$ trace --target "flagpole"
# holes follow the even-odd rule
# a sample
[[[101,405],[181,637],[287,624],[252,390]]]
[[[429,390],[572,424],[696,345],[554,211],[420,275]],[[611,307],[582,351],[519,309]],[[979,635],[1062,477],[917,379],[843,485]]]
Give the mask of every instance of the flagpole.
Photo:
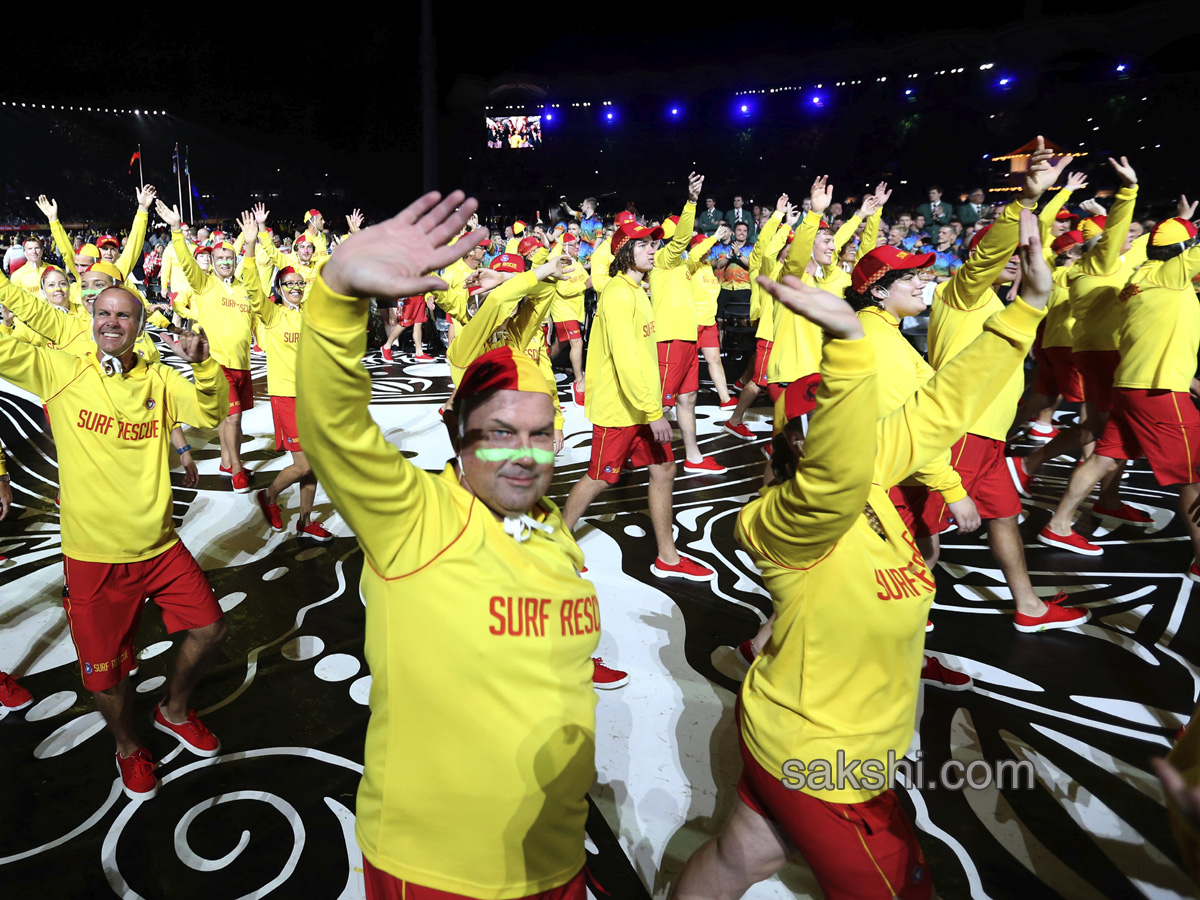
[[[190,148],[185,144],[184,168],[187,173],[187,178],[189,186],[189,217],[194,223],[194,211],[192,207],[193,202],[192,191],[192,187],[190,173],[190,166],[188,160]]]
[[[181,175],[179,171],[179,165],[178,144],[176,144],[174,155],[174,167],[177,178],[177,188],[179,200],[179,206],[180,212],[182,215],[182,198]]]
[[[143,191],[145,186],[142,165],[142,160],[140,152],[140,142],[138,146],[139,179]]]

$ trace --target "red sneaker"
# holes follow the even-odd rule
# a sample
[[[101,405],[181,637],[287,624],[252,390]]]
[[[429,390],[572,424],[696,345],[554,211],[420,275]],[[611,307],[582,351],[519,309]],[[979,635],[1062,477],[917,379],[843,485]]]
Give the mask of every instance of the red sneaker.
[[[1005,456],[1005,462],[1014,485],[1020,495],[1027,497],[1031,496],[1028,487],[1031,477],[1026,471],[1024,466],[1023,459],[1018,457]]]
[[[602,658],[593,658],[594,667],[593,678],[593,687],[602,690],[609,690],[621,688],[628,683],[629,677],[626,672],[608,667],[603,664]]]
[[[251,347],[254,352],[260,353],[264,352],[260,346],[256,343]]]
[[[1196,582],[1200,582],[1200,566],[1193,562],[1186,573],[1187,577]]]
[[[934,624],[930,621],[928,619],[925,628],[925,632],[928,633],[932,632],[934,629]]]
[[[431,356],[426,353],[420,353],[413,358],[418,362],[426,363],[435,361],[434,357]]]
[[[1018,611],[1014,618],[1014,627],[1021,632],[1030,633],[1054,629],[1071,627],[1083,624],[1090,620],[1090,611],[1064,607],[1060,604],[1067,598],[1066,592],[1059,592],[1052,600],[1047,602],[1047,611],[1040,617],[1027,616]]]
[[[707,581],[712,579],[715,574],[713,570],[681,555],[680,562],[674,565],[668,565],[661,558],[657,558],[651,567],[651,573],[660,578],[679,577],[694,581]]]
[[[946,668],[934,657],[926,655],[920,678],[924,683],[954,691],[961,691],[970,689],[973,685],[971,677],[962,672]]]
[[[578,389],[575,383],[572,383],[571,387],[573,399],[576,405],[581,408],[585,405],[585,391]]]
[[[124,792],[130,799],[138,801],[152,798],[157,792],[159,783],[154,771],[155,765],[152,755],[146,748],[140,748],[128,757],[122,757],[118,751],[115,755],[118,769],[122,781]]]
[[[1122,502],[1121,507],[1114,509],[1105,508],[1098,505],[1093,505],[1093,511],[1095,515],[1119,520],[1136,524],[1152,524],[1153,518],[1141,510]]]
[[[1029,435],[1030,439],[1041,442],[1048,442],[1059,434],[1059,430],[1054,425],[1042,423],[1038,420],[1034,420],[1030,422]]]
[[[234,492],[239,493],[248,493],[251,489],[250,474],[248,470],[243,469],[232,475],[232,484]]]
[[[1067,550],[1083,555],[1098,556],[1103,554],[1103,548],[1090,542],[1072,529],[1069,535],[1065,536],[1059,535],[1051,531],[1047,525],[1039,533],[1038,538],[1040,542],[1049,546]]]
[[[769,442],[763,445],[762,450],[764,456],[768,461],[771,459],[773,452],[773,443]]]
[[[0,706],[7,710],[16,711],[30,706],[33,701],[33,696],[27,689],[22,686],[9,674],[0,671]]]
[[[232,475],[232,466],[219,465],[219,471],[223,474],[228,475]]]
[[[729,433],[740,440],[747,441],[754,441],[758,439],[758,436],[744,424],[732,425],[729,421],[723,422],[723,428]]]
[[[386,347],[382,349],[382,356],[384,360],[389,362],[393,361],[393,353],[391,349]]]
[[[1182,738],[1185,732],[1187,726],[1181,726],[1177,731],[1173,739],[1173,743],[1178,743]]]
[[[740,392],[740,391],[744,390],[745,386],[738,378],[731,386],[732,389]]]
[[[737,646],[737,658],[738,662],[748,669],[754,661],[756,656],[751,639],[747,639]]]
[[[298,536],[322,542],[327,542],[332,540],[334,535],[330,532],[319,522],[314,520],[301,528],[297,521],[297,530]]]
[[[282,532],[284,527],[281,515],[281,508],[276,504],[272,504],[267,501],[267,492],[264,490],[259,490],[256,495],[257,501],[264,518],[271,529],[276,532]]]
[[[728,471],[726,467],[722,466],[711,457],[706,456],[699,462],[695,463],[684,460],[683,469],[687,472],[694,472],[708,474],[722,474]]]
[[[734,397],[730,397],[727,401],[720,403],[719,406],[721,409],[734,408],[738,405],[738,399]]]
[[[152,720],[153,727],[176,738],[195,754],[204,757],[214,757],[220,753],[220,742],[216,737],[198,718],[193,710],[189,710],[186,722],[178,724],[168,722],[162,712],[160,703],[155,708]]]

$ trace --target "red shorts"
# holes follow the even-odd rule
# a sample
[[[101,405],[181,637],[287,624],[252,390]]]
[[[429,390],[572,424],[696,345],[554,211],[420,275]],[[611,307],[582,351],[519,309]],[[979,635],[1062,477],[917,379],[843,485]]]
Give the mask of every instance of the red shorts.
[[[711,325],[702,325],[698,326],[698,331],[697,346],[700,348],[719,348],[719,331],[717,325],[713,324]]]
[[[767,386],[767,369],[773,342],[757,338],[753,380],[760,388]]]
[[[939,494],[921,485],[893,486],[889,492],[889,496],[913,538],[927,538],[945,531],[950,526],[950,518],[947,505]]]
[[[1085,398],[1086,394],[1081,374],[1070,347],[1057,346],[1035,349],[1035,357],[1038,361],[1037,374],[1034,390],[1038,393],[1052,397],[1061,394],[1064,400],[1071,402],[1082,402]]]
[[[1104,430],[1095,447],[1096,454],[1114,459],[1134,460],[1145,454],[1158,483],[1163,486],[1200,482],[1200,417],[1189,393],[1155,390],[1116,388],[1113,406]]]
[[[980,516],[984,520],[1010,517],[1018,515],[1022,508],[1020,498],[1008,472],[1004,456],[1005,442],[971,434],[967,434],[951,447],[951,464],[960,477],[964,488],[975,503]]]
[[[234,415],[253,408],[253,386],[250,370],[232,369],[221,366],[229,384],[229,414]]]
[[[137,665],[134,641],[146,597],[159,606],[168,633],[211,625],[223,616],[207,577],[181,541],[157,556],[140,562],[120,564],[81,561],[64,557],[65,588],[63,602],[79,661],[84,687],[90,691],[101,691],[115,686]]]
[[[400,326],[409,327],[418,323],[425,323],[427,319],[427,306],[424,296],[405,298],[400,314],[399,319]]]
[[[834,803],[784,786],[780,776],[763,768],[745,746],[739,725],[739,742],[744,768],[737,787],[738,797],[755,812],[776,824],[807,861],[827,900],[927,900],[933,896],[932,878],[915,833],[893,790],[889,790],[862,803]]]
[[[561,343],[573,340],[581,340],[581,331],[580,324],[576,319],[554,323],[556,339]]]
[[[659,442],[654,437],[649,425],[632,425],[611,427],[594,426],[588,474],[591,478],[613,484],[618,481],[625,462],[630,461],[634,468],[666,462],[673,459],[673,452],[670,446]]]
[[[1115,373],[1120,361],[1120,352],[1115,350],[1103,351],[1077,351],[1073,353],[1075,363],[1081,376],[1086,398],[1091,401],[1098,411],[1107,412],[1112,408],[1113,383],[1115,378]]]
[[[467,896],[420,886],[398,878],[373,866],[364,856],[363,865],[367,900],[473,900]],[[581,870],[567,883],[559,887],[524,897],[519,900],[586,900],[585,870]]]
[[[275,432],[275,450],[302,451],[297,429],[295,408],[295,397],[281,397],[271,396],[270,400]]]
[[[662,392],[662,404],[666,407],[674,406],[680,394],[697,392],[699,388],[697,347],[696,342],[679,340],[662,341],[657,344]]]

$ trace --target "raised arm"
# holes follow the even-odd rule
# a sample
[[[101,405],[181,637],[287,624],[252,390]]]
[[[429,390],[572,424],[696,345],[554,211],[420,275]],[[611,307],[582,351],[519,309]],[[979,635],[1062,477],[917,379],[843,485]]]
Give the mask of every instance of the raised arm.
[[[192,291],[198,295],[208,287],[210,275],[201,269],[187,246],[181,228],[181,216],[177,208],[168,207],[162,200],[157,200],[157,214],[170,226],[172,237],[172,244],[179,267]]]
[[[417,484],[422,474],[387,441],[369,412],[371,385],[361,360],[365,347],[369,297],[394,298],[412,296],[447,287],[441,279],[426,275],[467,254],[479,241],[471,235],[449,246],[449,241],[476,208],[476,203],[457,192],[443,199],[436,193],[427,194],[395,217],[351,236],[321,267],[306,304],[297,362],[297,423],[306,453],[330,497],[358,538],[370,562],[379,572],[387,572],[396,550],[414,530],[425,503]]]
[[[141,256],[147,233],[149,209],[157,198],[157,193],[154,185],[145,185],[134,193],[138,206],[126,244],[116,264],[124,279],[128,278]]]
[[[240,282],[247,293],[254,313],[268,328],[273,327],[282,315],[280,308],[272,302],[262,284],[255,260],[255,249],[258,235],[259,225],[254,213],[250,211],[243,211],[238,220],[243,249],[246,259],[242,267]]]
[[[693,172],[688,176],[688,197],[679,218],[678,224],[670,241],[656,252],[654,263],[657,268],[664,269],[673,268],[681,264],[683,254],[690,242],[694,229],[696,205],[705,178]]]
[[[802,220],[783,268],[781,275],[791,275],[799,278],[803,276],[811,259],[822,216],[831,203],[833,187],[827,183],[828,176],[823,175],[814,180],[810,193],[811,209]]]
[[[183,332],[179,336],[178,354],[192,365],[194,383],[167,366],[160,370],[166,380],[169,402],[168,412],[175,422],[182,422],[196,427],[215,428],[228,414],[228,382],[220,366],[210,357],[208,341],[202,332]]]
[[[750,505],[738,521],[743,533],[759,552],[781,565],[800,568],[822,557],[863,513],[872,480],[874,453],[874,435],[878,412],[874,348],[864,337],[861,323],[844,300],[787,275],[780,284],[760,276],[759,285],[787,309],[822,328],[826,336],[820,368],[822,379],[816,395],[817,402],[794,475],[777,489],[766,491],[762,503]]]
[[[72,243],[58,217],[58,205],[55,199],[49,199],[44,195],[39,195],[36,204],[39,209],[47,219],[55,245],[71,278],[77,282],[79,276],[74,260],[75,253]]]
[[[1111,157],[1108,161],[1122,182],[1107,216],[1102,235],[1096,244],[1090,248],[1075,266],[1081,273],[1099,276],[1113,275],[1121,267],[1121,253],[1133,219],[1138,187],[1136,172],[1130,166],[1125,156],[1119,162]]]
[[[1087,179],[1084,173],[1073,172],[1068,174],[1065,186],[1061,189],[1046,202],[1038,214],[1039,231],[1042,244],[1044,249],[1051,253],[1050,246],[1053,242],[1051,228],[1061,210],[1074,193],[1087,187]]]

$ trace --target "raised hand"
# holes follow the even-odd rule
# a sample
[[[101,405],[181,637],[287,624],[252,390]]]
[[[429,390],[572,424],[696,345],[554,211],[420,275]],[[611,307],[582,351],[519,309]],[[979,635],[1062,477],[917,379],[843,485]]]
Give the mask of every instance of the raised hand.
[[[704,181],[704,176],[698,175],[693,171],[688,178],[688,201],[695,204],[699,199]]]
[[[363,230],[349,238],[330,259],[323,271],[325,281],[333,291],[350,296],[392,298],[405,297],[448,288],[443,279],[427,274],[463,257],[480,242],[481,236],[473,231],[453,244],[448,243],[462,227],[477,207],[477,202],[457,191],[444,198],[437,192],[427,193],[393,218]]]
[[[714,234],[716,238],[717,242],[725,242],[731,237],[732,232],[728,225],[719,225]]]
[[[862,205],[857,215],[864,220],[874,214],[880,205],[875,195],[868,195],[863,198]]]
[[[156,189],[153,185],[147,184],[135,192],[135,197],[140,211],[144,212],[148,212],[157,197],[157,193]]]
[[[1064,189],[1073,192],[1085,189],[1087,186],[1087,177],[1085,173],[1079,172],[1073,172],[1068,174]]]
[[[1137,178],[1136,173],[1125,156],[1121,156],[1119,163],[1115,158],[1108,158],[1109,163],[1121,179],[1123,186],[1130,187],[1137,184]]]
[[[548,263],[551,268],[544,277],[547,279],[558,281],[568,277],[573,273],[574,268],[572,259],[564,253],[556,257]]]
[[[1192,219],[1195,214],[1199,201],[1190,203],[1185,195],[1181,195],[1177,205],[1176,217],[1188,221]]]
[[[209,343],[202,329],[194,331],[187,331],[180,334],[178,340],[177,353],[184,359],[191,363],[201,362],[209,358]]]
[[[259,202],[252,207],[252,211],[256,222],[261,231],[269,216],[269,212],[265,207],[264,202]]]
[[[875,187],[874,195],[878,208],[882,209],[890,199],[892,191],[888,189],[886,182],[881,182]]]
[[[1028,305],[1037,309],[1043,309],[1048,301],[1053,285],[1052,274],[1043,254],[1039,226],[1036,217],[1031,210],[1023,210],[1020,215],[1018,252],[1022,263],[1021,286],[1021,297]]]
[[[251,211],[243,211],[237,221],[244,237],[243,247],[248,248],[248,252],[252,252],[257,238],[259,227],[254,215]]]
[[[55,222],[58,218],[58,206],[56,201],[52,199],[48,199],[45,195],[39,195],[36,204],[38,208],[46,217],[49,222]]]
[[[182,221],[181,213],[179,211],[178,207],[168,207],[160,198],[156,202],[156,210],[159,216],[173,230],[178,229]]]
[[[848,303],[843,299],[821,289],[804,284],[798,277],[787,275],[780,283],[764,276],[759,276],[757,282],[761,288],[769,293],[788,309],[818,326],[835,338],[855,340],[865,336],[862,324]]]
[[[353,234],[360,231],[364,218],[359,209],[354,209],[352,213],[346,216],[347,225],[350,233]]]
[[[1106,211],[1102,204],[1094,197],[1084,201],[1079,205],[1081,210],[1093,216],[1105,215]]]
[[[790,208],[789,195],[784,193],[779,196],[776,204],[775,211],[781,213],[785,213]]]
[[[802,210],[798,207],[789,204],[787,210],[784,221],[789,227],[794,227],[799,220],[802,214]]]
[[[830,205],[832,201],[833,186],[827,184],[828,175],[823,175],[815,179],[810,190],[811,211],[819,214],[823,213]]]
[[[1046,148],[1043,136],[1038,135],[1035,152],[1031,155],[1029,167],[1025,174],[1025,180],[1021,198],[1035,203],[1047,189],[1056,182],[1059,176],[1069,165],[1073,157],[1065,154],[1056,165],[1050,161],[1055,152]]]
[[[512,273],[506,273],[486,268],[478,268],[471,272],[464,281],[467,286],[478,285],[481,292],[485,293],[494,289],[511,277]],[[432,299],[429,306],[432,312]]]

